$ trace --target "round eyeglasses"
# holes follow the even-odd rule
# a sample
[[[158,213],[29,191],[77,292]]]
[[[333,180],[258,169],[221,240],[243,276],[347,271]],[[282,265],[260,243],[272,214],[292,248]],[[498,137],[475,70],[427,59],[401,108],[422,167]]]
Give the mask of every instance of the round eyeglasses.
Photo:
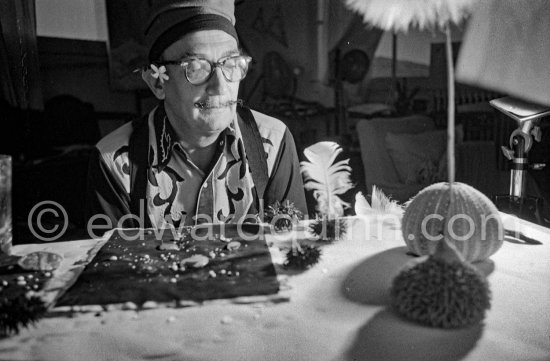
[[[211,77],[216,67],[220,68],[226,80],[230,82],[237,82],[245,78],[247,73],[249,64],[253,58],[245,55],[237,55],[225,58],[214,63],[206,59],[194,57],[192,58],[185,58],[181,60],[174,60],[155,62],[156,66],[167,65],[179,65],[184,69],[186,78],[192,85],[200,85],[206,83]]]

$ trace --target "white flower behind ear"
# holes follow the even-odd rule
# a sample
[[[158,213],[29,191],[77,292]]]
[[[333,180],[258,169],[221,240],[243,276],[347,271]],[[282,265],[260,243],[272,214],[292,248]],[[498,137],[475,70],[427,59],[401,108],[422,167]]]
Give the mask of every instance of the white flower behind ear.
[[[151,76],[156,79],[158,78],[161,84],[165,81],[169,80],[169,76],[166,73],[166,67],[163,65],[159,67],[153,64],[150,65],[152,72]]]

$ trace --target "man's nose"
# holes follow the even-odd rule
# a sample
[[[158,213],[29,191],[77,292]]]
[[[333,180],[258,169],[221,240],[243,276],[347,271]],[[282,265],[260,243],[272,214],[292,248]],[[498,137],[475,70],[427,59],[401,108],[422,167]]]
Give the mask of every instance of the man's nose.
[[[220,67],[216,67],[212,75],[207,84],[207,93],[210,95],[219,95],[227,93],[228,86],[227,81],[224,76]]]

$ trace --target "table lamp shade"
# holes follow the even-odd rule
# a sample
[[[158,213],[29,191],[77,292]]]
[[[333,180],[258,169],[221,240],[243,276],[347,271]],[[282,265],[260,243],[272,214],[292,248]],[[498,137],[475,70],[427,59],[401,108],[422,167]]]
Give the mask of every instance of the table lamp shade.
[[[457,64],[456,75],[457,80],[484,88],[492,89],[512,96],[543,105],[550,105],[550,7],[546,0],[491,0],[481,2],[471,17],[464,37]]]
[[[368,23],[385,30],[400,31],[407,31],[411,27],[417,27],[420,29],[433,28],[438,27],[443,28],[449,24],[454,23],[460,23],[478,0],[366,0],[346,0],[346,6],[362,15],[365,23]]]

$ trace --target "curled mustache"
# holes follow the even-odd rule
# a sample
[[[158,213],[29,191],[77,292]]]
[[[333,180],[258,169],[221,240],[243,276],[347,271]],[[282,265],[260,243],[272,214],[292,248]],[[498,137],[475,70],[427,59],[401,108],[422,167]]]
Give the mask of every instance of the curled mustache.
[[[194,105],[197,109],[214,108],[230,106],[237,104],[242,106],[243,105],[243,101],[242,99],[238,99],[236,100],[230,100],[222,102],[216,101],[212,101],[208,100],[200,102],[195,102]]]

